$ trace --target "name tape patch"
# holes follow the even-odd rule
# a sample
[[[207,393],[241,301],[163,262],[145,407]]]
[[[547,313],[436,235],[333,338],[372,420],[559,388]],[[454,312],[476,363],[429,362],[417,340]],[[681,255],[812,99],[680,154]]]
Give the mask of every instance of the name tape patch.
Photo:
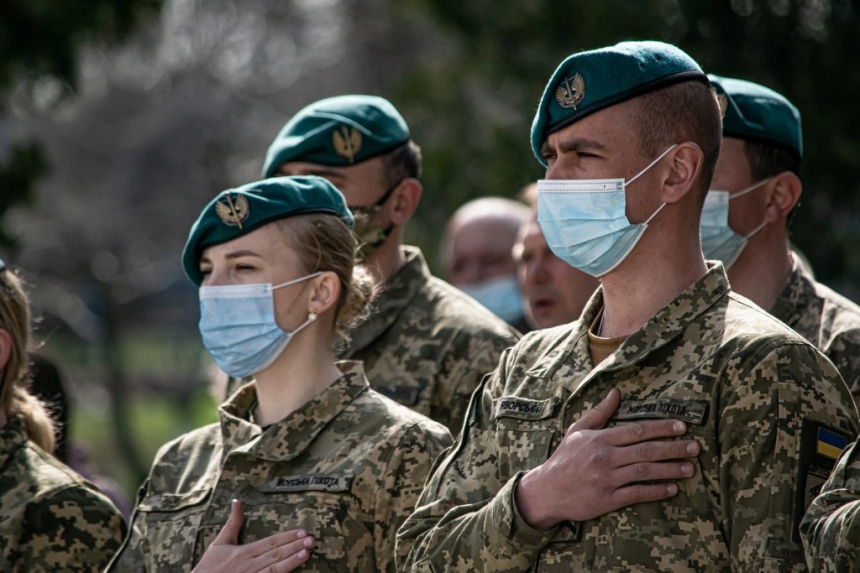
[[[635,401],[622,401],[614,418],[618,420],[647,419],[655,419],[670,418],[697,425],[703,425],[706,419],[708,410],[708,402],[667,398],[658,398],[649,400]]]
[[[271,479],[262,491],[271,492],[312,491],[339,492],[349,491],[354,476],[350,475],[338,475],[311,474],[307,475],[287,476],[279,476]]]
[[[502,417],[510,417],[528,420],[536,420],[545,418],[553,414],[557,403],[556,399],[538,400],[510,396],[498,398],[494,402],[494,419]]]

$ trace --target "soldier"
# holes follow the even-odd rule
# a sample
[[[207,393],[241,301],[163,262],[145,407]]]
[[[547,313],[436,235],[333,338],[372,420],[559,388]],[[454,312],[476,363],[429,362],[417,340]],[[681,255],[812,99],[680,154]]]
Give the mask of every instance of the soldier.
[[[539,182],[539,221],[551,249],[570,264],[600,278],[602,284],[575,323],[528,334],[504,356],[498,370],[475,392],[460,438],[429,479],[416,510],[401,529],[398,540],[414,546],[400,568],[415,571],[783,571],[804,569],[804,554],[796,530],[804,510],[803,494],[818,470],[814,439],[826,433],[853,438],[860,426],[851,396],[830,362],[789,328],[730,290],[722,265],[703,262],[699,239],[700,210],[720,149],[720,115],[716,99],[700,66],[681,50],[659,42],[629,42],[572,55],[560,64],[545,89],[532,128],[532,148],[546,168],[547,180]]]
[[[370,390],[359,362],[334,362],[334,334],[362,316],[372,295],[372,278],[354,262],[356,240],[350,228],[354,222],[342,195],[326,180],[318,177],[272,178],[223,192],[205,207],[190,234],[183,253],[184,271],[200,290],[201,313],[200,328],[204,344],[221,370],[237,378],[253,375],[254,382],[244,386],[219,408],[220,422],[188,433],[162,447],[139,494],[131,533],[109,571],[211,571],[290,571],[301,564],[303,571],[394,572],[395,531],[412,509],[433,461],[452,440],[446,428]]]
[[[702,217],[702,246],[706,258],[721,260],[727,268],[728,276],[734,291],[745,296],[787,324],[830,358],[852,391],[856,400],[860,400],[860,307],[815,280],[788,245],[788,222],[801,196],[802,185],[799,175],[803,146],[799,111],[785,98],[764,86],[741,80],[710,75],[710,80],[718,92],[724,112],[722,148],[710,192],[706,199]]]
[[[514,248],[514,258],[517,263],[520,286],[525,299],[526,309],[526,320],[533,329],[554,327],[571,322],[579,317],[586,303],[600,283],[596,278],[573,267],[553,253],[547,243],[539,224],[537,216],[537,184],[531,184],[521,192],[521,196],[531,207],[531,214],[529,222],[521,228],[520,233]]]
[[[526,331],[522,296],[517,277],[517,266],[513,256],[513,248],[521,227],[528,223],[529,209],[523,203],[502,197],[481,197],[461,205],[450,218],[445,230],[440,251],[446,278],[449,282],[479,302],[496,315],[521,332]]]
[[[801,524],[801,531],[810,569],[818,573],[854,573],[860,569],[860,443],[856,442],[844,451],[829,479],[811,505]],[[820,448],[825,450],[832,445],[824,442]]]
[[[30,336],[30,318],[29,303],[19,279],[0,260],[0,469],[0,572],[89,572],[102,570],[119,547],[125,530],[124,520],[119,512],[101,492],[51,455],[54,444],[54,426],[45,408],[27,389]]]
[[[403,118],[387,100],[371,96],[343,96],[318,101],[299,111],[283,128],[267,152],[263,176],[316,174],[327,178],[342,191],[356,218],[356,231],[360,237],[365,263],[384,286],[371,317],[353,332],[351,344],[340,353],[340,357],[363,361],[373,389],[447,426],[454,433],[458,432],[471,394],[483,375],[494,369],[503,350],[516,342],[520,334],[470,298],[430,274],[419,249],[402,245],[403,229],[413,214],[423,191],[419,179],[422,159]]]

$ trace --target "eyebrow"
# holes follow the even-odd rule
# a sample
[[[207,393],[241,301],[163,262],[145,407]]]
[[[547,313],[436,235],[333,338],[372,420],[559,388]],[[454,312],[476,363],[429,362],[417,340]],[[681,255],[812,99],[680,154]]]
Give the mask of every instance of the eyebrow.
[[[558,146],[561,152],[571,152],[587,150],[608,151],[609,149],[603,144],[596,140],[578,137],[559,140]]]
[[[259,254],[250,250],[241,250],[237,251],[231,252],[225,255],[225,259],[234,259],[246,256],[261,258],[263,257]],[[212,263],[208,256],[203,255],[200,260],[201,265],[205,263],[212,264]]]
[[[323,168],[310,168],[306,169],[298,169],[300,175],[314,175],[329,178],[343,179],[344,177],[342,173],[334,170]],[[288,175],[289,170],[282,167],[278,172],[284,175]]]

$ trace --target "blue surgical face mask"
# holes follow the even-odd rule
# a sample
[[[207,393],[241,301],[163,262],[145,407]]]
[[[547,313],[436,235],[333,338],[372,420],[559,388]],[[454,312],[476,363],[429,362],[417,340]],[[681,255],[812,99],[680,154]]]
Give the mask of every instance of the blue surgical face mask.
[[[729,227],[729,204],[731,200],[742,196],[766,184],[772,178],[768,178],[746,188],[732,195],[728,191],[712,190],[706,196],[702,211],[700,233],[703,254],[705,259],[722,261],[727,269],[731,267],[738,258],[747,244],[749,239],[766,226],[767,222],[763,221],[747,235],[740,235]]]
[[[220,369],[233,377],[241,378],[263,370],[272,364],[284,350],[294,335],[317,318],[312,312],[306,321],[290,333],[278,327],[275,316],[273,294],[274,290],[318,276],[321,271],[274,286],[270,283],[258,284],[218,286],[202,286],[199,290],[201,316],[199,326],[204,345]]]
[[[645,173],[677,145],[672,145],[630,180],[618,179],[570,180],[538,180],[538,221],[549,246],[554,254],[572,266],[595,277],[600,277],[617,267],[630,253],[643,235],[649,223],[667,203],[663,203],[644,223],[631,224],[626,216],[626,195],[625,188]]]
[[[460,287],[466,294],[473,298],[497,316],[510,324],[515,322],[523,316],[522,298],[516,276],[511,275],[486,280],[479,283]]]

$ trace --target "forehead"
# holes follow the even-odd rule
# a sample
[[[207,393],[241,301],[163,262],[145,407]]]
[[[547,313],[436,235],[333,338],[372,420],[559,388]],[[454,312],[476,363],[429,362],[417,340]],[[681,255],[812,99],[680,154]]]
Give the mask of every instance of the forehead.
[[[548,246],[537,219],[533,219],[524,227],[524,231],[521,235],[521,241],[525,249],[539,249]]]
[[[473,254],[500,252],[509,252],[516,238],[517,226],[511,221],[500,218],[482,218],[471,220],[458,228],[454,238],[454,256],[465,256],[469,254]]]
[[[362,205],[375,202],[382,191],[385,182],[384,171],[384,163],[382,157],[375,157],[357,164],[348,166],[331,166],[306,162],[287,162],[278,169],[279,174],[292,176],[299,175],[316,175],[326,178],[341,191],[349,205]]]
[[[281,231],[278,225],[283,223],[271,222],[259,228],[223,243],[207,247],[202,253],[201,258],[212,261],[232,256],[243,251],[250,251],[264,258],[270,257],[277,252],[283,252],[284,247],[291,248],[286,234]],[[289,224],[289,219],[284,219],[285,224]]]
[[[638,146],[639,142],[639,136],[636,130],[636,114],[639,104],[636,98],[599,110],[559,130],[548,135],[542,146],[553,148],[564,145],[572,140],[585,138],[589,141],[611,148],[616,146],[633,143]]]

